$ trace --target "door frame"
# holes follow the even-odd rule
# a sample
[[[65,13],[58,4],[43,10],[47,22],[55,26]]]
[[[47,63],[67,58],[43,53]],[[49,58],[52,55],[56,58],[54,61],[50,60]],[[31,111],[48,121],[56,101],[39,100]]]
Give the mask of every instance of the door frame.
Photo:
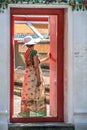
[[[52,8],[33,8],[29,7],[25,8],[21,8],[17,7],[18,8],[12,7],[10,9],[10,122],[63,122],[64,120],[64,9],[60,8],[62,9]],[[13,15],[28,15],[26,14],[35,15],[57,15],[58,17],[58,25],[59,25],[57,29],[57,33],[61,35],[57,37],[57,40],[59,44],[57,46],[58,53],[57,54],[57,63],[58,67],[57,74],[57,101],[58,99],[57,108],[58,108],[57,111],[57,117],[53,117],[39,118],[40,117],[36,118],[25,118],[27,119],[23,118],[22,119],[18,118],[12,118],[13,112],[13,98],[14,100],[13,93],[14,79],[13,75],[14,71],[14,56],[13,52],[14,52],[13,40],[14,28],[13,26],[14,22]]]

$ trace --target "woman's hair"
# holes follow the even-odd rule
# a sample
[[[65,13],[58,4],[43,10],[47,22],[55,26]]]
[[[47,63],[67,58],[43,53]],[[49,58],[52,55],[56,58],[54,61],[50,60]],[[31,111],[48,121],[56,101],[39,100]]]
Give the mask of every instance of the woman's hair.
[[[30,48],[34,46],[35,45],[25,45]]]

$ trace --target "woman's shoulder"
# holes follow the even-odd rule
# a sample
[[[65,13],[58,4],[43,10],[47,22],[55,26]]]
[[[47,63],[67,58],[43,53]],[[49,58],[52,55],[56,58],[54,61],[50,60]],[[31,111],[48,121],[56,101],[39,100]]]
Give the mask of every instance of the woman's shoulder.
[[[32,54],[34,55],[37,54],[37,50],[32,50],[31,53]]]
[[[32,50],[30,56],[32,57],[37,54],[37,50]]]

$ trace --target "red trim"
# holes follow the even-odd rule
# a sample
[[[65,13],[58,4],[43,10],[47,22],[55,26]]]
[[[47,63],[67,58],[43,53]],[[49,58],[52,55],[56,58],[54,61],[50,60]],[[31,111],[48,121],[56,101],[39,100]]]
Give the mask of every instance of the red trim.
[[[45,21],[43,22],[48,21],[48,18],[44,17],[40,18],[41,17],[26,17],[20,16],[22,17],[18,16],[20,17],[16,16],[12,16],[14,17],[14,20],[19,21]]]
[[[19,43],[18,40],[14,40],[14,44],[18,44]]]
[[[64,73],[64,66],[63,68],[64,64],[64,33],[63,35],[64,31],[64,17],[63,16],[64,12],[62,12],[62,15],[58,15],[57,19],[58,17],[58,26],[59,24],[58,30],[58,34],[61,36],[57,36],[58,40],[57,38],[58,42],[57,47],[58,51],[57,55],[58,59],[57,57],[57,62],[58,68],[57,66],[58,71],[57,69],[58,73],[57,72],[58,81],[58,96],[57,94],[58,98],[58,106],[61,106],[59,107],[58,108],[58,117],[60,121],[63,121],[64,113],[64,109],[63,111],[64,107],[63,108],[64,104],[64,75],[63,77]]]
[[[57,121],[62,122],[64,117],[64,109],[63,111],[64,105],[64,91],[63,84],[64,80],[63,77],[63,73],[64,69],[63,71],[64,59],[63,60],[64,56],[64,49],[63,51],[64,44],[64,40],[63,42],[64,36],[64,11],[63,9],[51,8],[11,8],[10,11],[10,37],[11,35],[10,42],[10,53],[11,51],[10,56],[10,66],[11,64],[10,68],[11,72],[10,70],[10,85],[11,83],[10,90],[10,121],[13,122],[59,122]],[[58,44],[57,48],[58,50],[57,56],[58,72],[57,76],[58,84],[57,83],[58,87],[58,93],[57,97],[58,101],[57,108],[58,108],[57,113],[58,113],[58,117],[54,117],[38,118],[14,118],[12,117],[13,113],[13,95],[14,79],[13,75],[14,71],[14,52],[13,39],[12,39],[14,31],[13,19],[12,15],[57,15],[58,17],[58,25],[59,25],[57,29],[59,35],[57,36]]]
[[[11,122],[15,123],[15,122],[19,123],[24,122],[22,123],[32,122],[36,122],[34,123],[39,122],[57,122],[58,120],[57,116],[56,118],[54,117],[50,117],[52,118],[48,117],[44,118],[36,117],[37,118],[33,117],[35,118],[13,118],[12,117]]]
[[[12,7],[14,8],[10,8],[10,14],[13,15],[55,15],[59,14],[60,15],[63,10],[64,9],[50,8],[16,8]]]

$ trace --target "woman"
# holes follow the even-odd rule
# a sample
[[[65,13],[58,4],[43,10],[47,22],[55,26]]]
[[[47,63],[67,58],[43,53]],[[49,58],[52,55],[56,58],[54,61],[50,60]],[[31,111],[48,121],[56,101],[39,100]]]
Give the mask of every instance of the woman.
[[[40,62],[38,58],[37,52],[38,51],[34,50],[34,44],[38,43],[39,41],[40,43],[40,39],[35,40],[30,36],[28,36],[24,38],[24,42],[25,42],[24,46],[27,46],[27,49],[24,55],[26,67],[25,70],[24,80],[22,89],[21,100],[21,111],[20,115],[24,117],[27,117],[32,115],[30,114],[32,113],[33,115],[31,116],[41,116],[45,116],[46,114],[46,110],[45,97],[44,88],[40,74],[40,70],[39,65]]]

